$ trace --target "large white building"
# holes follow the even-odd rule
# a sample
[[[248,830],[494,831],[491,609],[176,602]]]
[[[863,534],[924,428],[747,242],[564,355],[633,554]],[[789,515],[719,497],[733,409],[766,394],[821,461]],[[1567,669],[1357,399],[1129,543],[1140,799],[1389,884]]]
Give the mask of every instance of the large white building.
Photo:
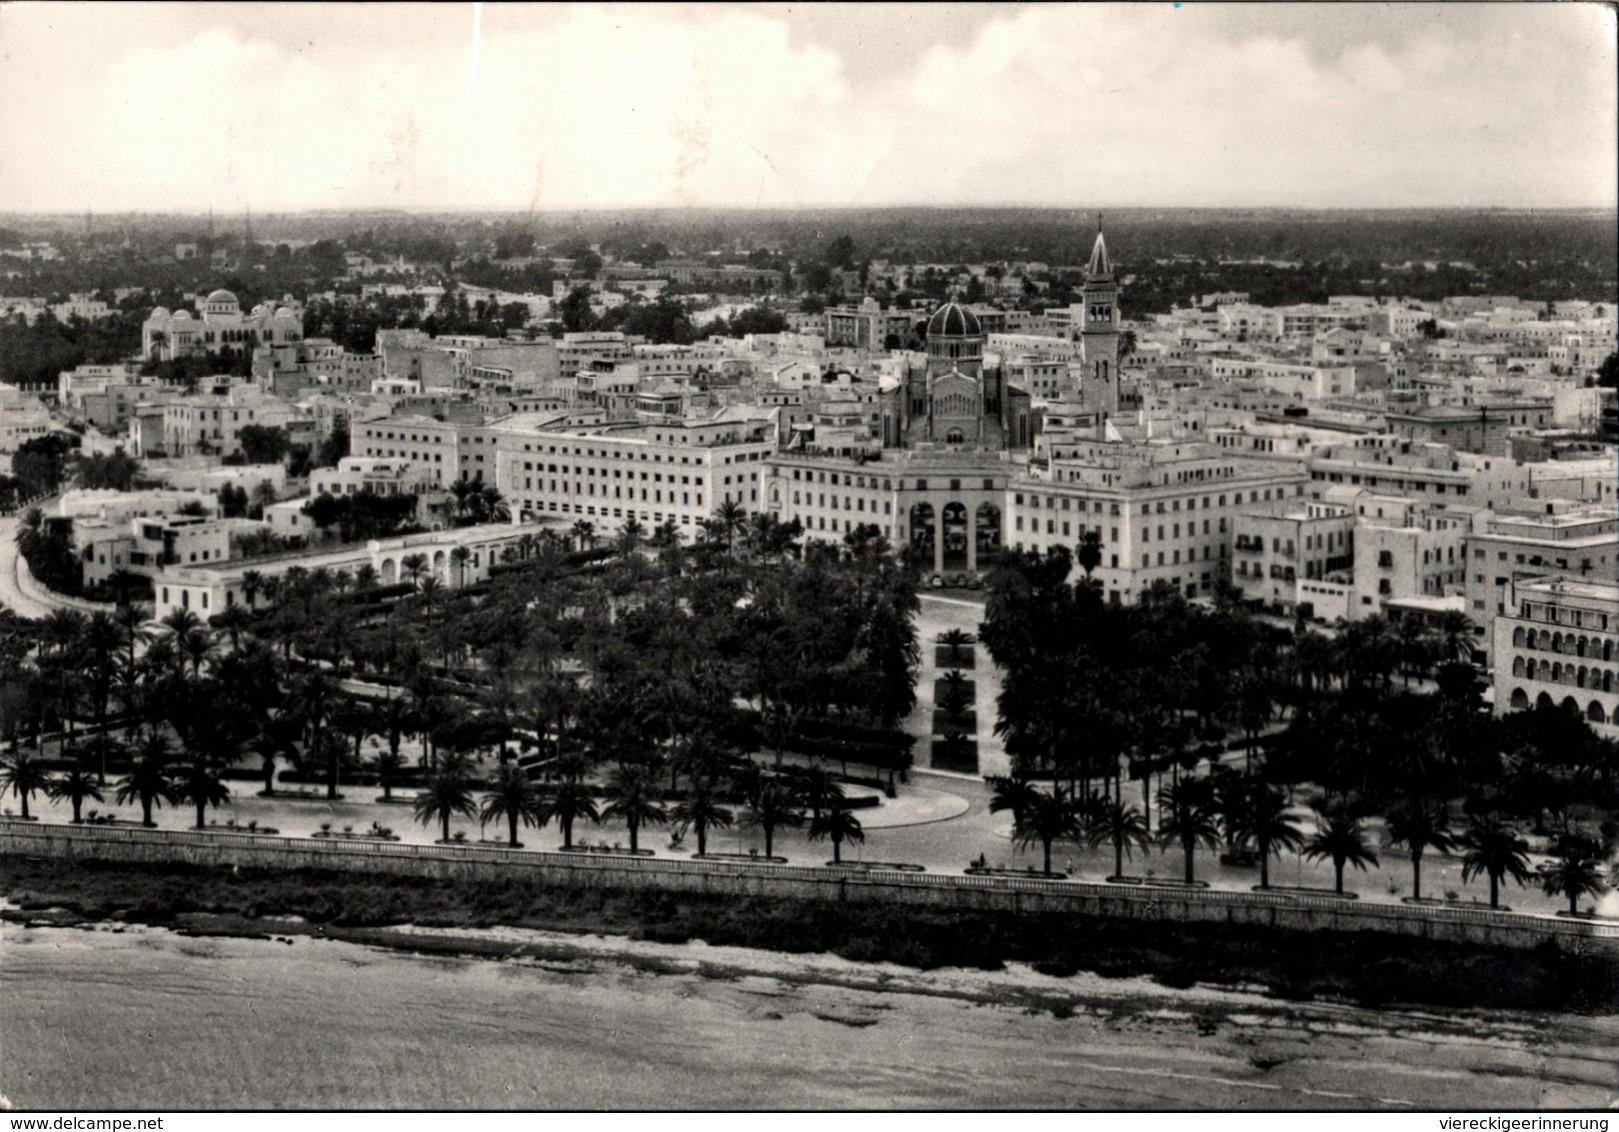
[[[494,480],[516,520],[569,516],[610,532],[632,516],[649,528],[671,520],[689,530],[726,502],[741,504],[749,512],[760,510],[763,461],[776,450],[775,431],[767,421],[723,411],[709,420],[674,421],[657,425],[570,425],[558,417],[517,416],[492,424]]]
[[[302,311],[288,295],[278,307],[263,302],[244,315],[237,298],[231,291],[218,289],[198,303],[196,315],[182,308],[171,313],[167,308],[157,307],[149,315],[142,328],[142,356],[147,359],[168,360],[188,354],[225,352],[250,353],[259,345],[274,345],[299,341],[303,336]]]

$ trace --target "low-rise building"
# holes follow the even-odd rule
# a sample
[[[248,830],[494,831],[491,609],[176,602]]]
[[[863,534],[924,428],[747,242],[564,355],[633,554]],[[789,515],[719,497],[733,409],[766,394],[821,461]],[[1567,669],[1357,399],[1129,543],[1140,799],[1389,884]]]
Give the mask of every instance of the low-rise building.
[[[1295,497],[1239,512],[1234,516],[1231,582],[1249,599],[1288,615],[1302,605],[1312,605],[1309,616],[1319,616],[1312,600],[1301,593],[1301,582],[1332,581],[1339,586],[1348,582],[1354,565],[1353,538],[1357,519],[1353,506]]]

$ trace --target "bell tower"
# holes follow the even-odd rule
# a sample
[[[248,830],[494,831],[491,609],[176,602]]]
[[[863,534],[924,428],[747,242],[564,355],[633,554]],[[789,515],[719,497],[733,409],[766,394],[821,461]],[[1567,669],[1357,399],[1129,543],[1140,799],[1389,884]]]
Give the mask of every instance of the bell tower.
[[[1088,411],[1095,412],[1099,423],[1118,414],[1119,318],[1117,306],[1117,287],[1098,215],[1097,233],[1081,290],[1082,319],[1079,334],[1082,364],[1080,390],[1083,404]]]

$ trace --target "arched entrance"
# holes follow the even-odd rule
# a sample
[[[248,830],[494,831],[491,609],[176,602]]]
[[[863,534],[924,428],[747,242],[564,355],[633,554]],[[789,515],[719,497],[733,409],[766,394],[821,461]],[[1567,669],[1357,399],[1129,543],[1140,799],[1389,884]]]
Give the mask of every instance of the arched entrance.
[[[379,569],[380,584],[384,586],[394,585],[398,580],[395,560],[391,558],[384,558],[381,563]]]
[[[947,572],[960,572],[969,569],[968,542],[969,538],[967,506],[959,502],[951,502],[943,508],[942,517],[943,539],[943,554],[942,569]]]
[[[937,534],[934,508],[928,503],[918,503],[911,508],[909,520],[911,529],[910,544],[918,562],[925,571],[937,570]]]
[[[1001,548],[1002,515],[999,508],[989,503],[984,503],[977,507],[974,532],[976,568],[983,569],[991,563]]]

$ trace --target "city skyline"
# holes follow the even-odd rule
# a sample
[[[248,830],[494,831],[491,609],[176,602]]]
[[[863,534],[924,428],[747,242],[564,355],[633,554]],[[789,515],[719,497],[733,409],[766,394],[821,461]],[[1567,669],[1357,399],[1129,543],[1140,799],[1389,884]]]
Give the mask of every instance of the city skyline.
[[[590,209],[712,207],[1088,206],[1342,208],[1609,208],[1619,190],[1613,9],[1596,5],[948,5],[443,6],[23,4],[0,11],[1,96],[14,111],[0,125],[0,210],[25,212]]]

